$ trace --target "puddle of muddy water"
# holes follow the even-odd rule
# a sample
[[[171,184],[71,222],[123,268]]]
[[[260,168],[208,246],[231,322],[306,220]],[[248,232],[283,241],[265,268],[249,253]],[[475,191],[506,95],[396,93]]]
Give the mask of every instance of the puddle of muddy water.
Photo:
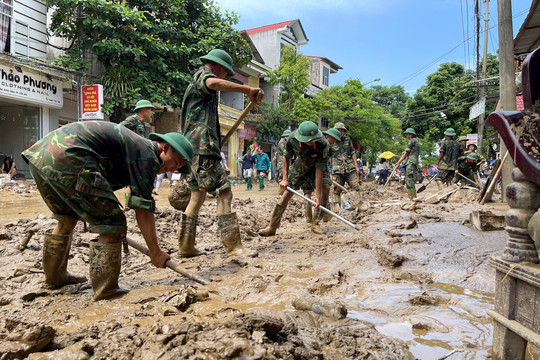
[[[372,323],[378,331],[384,335],[402,340],[409,346],[409,350],[417,359],[438,359],[456,349],[455,358],[480,360],[488,357],[491,351],[493,327],[491,321],[486,312],[493,307],[494,298],[493,294],[482,292],[444,283],[434,283],[423,289],[413,286],[396,285],[388,284],[384,287],[374,287],[370,289],[364,289],[362,295],[349,296],[346,302],[354,307],[348,312],[348,317]],[[424,291],[436,295],[441,296],[444,301],[435,306],[412,306],[408,301],[408,294],[420,293]],[[392,313],[388,313],[388,309],[392,309]]]

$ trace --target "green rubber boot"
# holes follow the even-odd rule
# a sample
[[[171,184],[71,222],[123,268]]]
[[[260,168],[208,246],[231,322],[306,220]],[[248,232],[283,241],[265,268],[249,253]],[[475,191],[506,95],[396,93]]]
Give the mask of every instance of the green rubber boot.
[[[238,219],[236,213],[227,214],[218,216],[218,229],[223,244],[228,256],[245,256],[254,257],[258,255],[257,251],[252,251],[244,248],[241,242],[241,237],[239,229]]]
[[[70,275],[67,271],[67,266],[69,253],[72,239],[71,235],[53,235],[51,230],[47,230],[44,237],[42,265],[45,276],[45,287],[52,289],[56,289],[66,285],[80,283],[86,281],[86,277]]]
[[[200,251],[195,247],[196,233],[196,229],[198,216],[188,216],[183,213],[181,217],[179,230],[178,235],[178,239],[179,251],[182,257],[187,258],[198,256],[204,254],[204,252]]]
[[[264,189],[264,176],[259,176],[259,191],[265,190]]]
[[[251,190],[252,188],[252,181],[251,177],[250,177],[246,179],[247,183],[247,190]]]
[[[105,299],[109,299],[119,297],[125,295],[129,291],[119,288],[118,281],[121,268],[121,253],[122,243],[100,243],[96,240],[90,241],[90,254],[89,258],[90,278],[91,283],[94,294],[94,301]]]

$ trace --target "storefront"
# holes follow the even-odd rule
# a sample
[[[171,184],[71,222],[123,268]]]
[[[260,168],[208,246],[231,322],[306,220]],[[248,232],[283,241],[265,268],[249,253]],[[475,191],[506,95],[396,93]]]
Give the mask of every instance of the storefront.
[[[64,88],[71,90],[71,81],[42,71],[31,68],[27,66],[6,62],[0,63],[0,157],[3,162],[4,156],[12,156],[20,174],[29,177],[28,166],[22,159],[21,152],[32,145],[50,131],[65,123],[77,120],[77,99],[75,94],[73,101],[64,102]]]

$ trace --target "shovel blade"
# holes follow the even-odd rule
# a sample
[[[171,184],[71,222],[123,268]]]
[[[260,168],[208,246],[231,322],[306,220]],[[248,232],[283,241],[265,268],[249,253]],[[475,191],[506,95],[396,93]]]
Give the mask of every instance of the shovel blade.
[[[418,188],[416,192],[418,193],[422,192],[426,189],[426,185],[423,185],[419,188]]]

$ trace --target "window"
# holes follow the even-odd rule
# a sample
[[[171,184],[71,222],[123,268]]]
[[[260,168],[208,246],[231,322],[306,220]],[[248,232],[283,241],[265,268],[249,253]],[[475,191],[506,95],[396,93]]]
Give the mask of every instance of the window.
[[[329,124],[329,119],[324,117],[322,117],[321,120],[321,127],[324,128],[328,128]]]
[[[11,49],[11,39],[10,35],[11,27],[11,22],[13,10],[12,0],[0,0],[0,51],[9,53]]]
[[[328,86],[329,86],[329,77],[330,71],[328,67],[323,66],[323,79],[322,81],[323,85]]]
[[[15,24],[15,32],[14,36],[15,38],[14,45],[15,55],[26,57],[30,56],[29,55],[29,32],[28,25],[22,22],[16,21]]]

